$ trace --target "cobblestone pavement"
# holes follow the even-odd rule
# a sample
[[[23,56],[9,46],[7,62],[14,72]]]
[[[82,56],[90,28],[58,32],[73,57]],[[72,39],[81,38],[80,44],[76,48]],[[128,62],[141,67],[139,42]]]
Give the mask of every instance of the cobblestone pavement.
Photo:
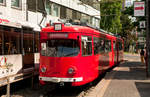
[[[124,58],[125,60],[125,62],[117,67],[116,67],[105,76],[105,77],[92,92],[87,95],[86,97],[150,97],[149,95],[150,91],[150,79],[146,77],[146,69],[145,71],[146,66],[140,62],[140,56],[137,54],[131,55],[133,54],[126,54]]]

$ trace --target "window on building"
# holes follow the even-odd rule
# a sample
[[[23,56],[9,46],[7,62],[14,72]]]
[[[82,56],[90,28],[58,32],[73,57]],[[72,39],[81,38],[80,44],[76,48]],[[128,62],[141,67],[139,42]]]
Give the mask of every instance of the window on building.
[[[96,21],[94,17],[92,17],[92,25],[95,26],[96,26],[95,20]]]
[[[4,4],[5,0],[0,0],[0,3]]]
[[[81,20],[85,22],[90,23],[90,16],[89,16],[85,14],[81,14],[81,18],[82,16]]]
[[[21,0],[11,0],[11,6],[14,7],[21,8]]]
[[[91,22],[93,26],[95,26],[99,28],[99,26],[100,20],[98,18],[92,17],[91,16],[90,22]]]
[[[72,19],[72,10],[68,8],[66,10],[66,18],[68,19]]]
[[[77,12],[77,19],[80,20],[81,18],[81,13],[79,12]]]
[[[1,0],[0,1],[0,3],[3,3],[5,1]]]
[[[35,12],[36,10],[36,0],[27,0],[28,10],[33,11]]]
[[[94,17],[90,16],[90,23],[92,26],[93,22],[92,24],[93,20],[92,22],[93,18]]]
[[[53,4],[53,9],[52,13],[53,11],[52,15],[58,17],[60,16],[60,6],[59,6],[55,4]]]
[[[48,15],[51,15],[52,13],[52,6],[51,2],[48,1],[50,0],[46,0],[45,4],[46,2],[45,7],[47,8],[45,8]]]
[[[14,54],[19,54],[21,53],[20,49],[21,51],[20,46],[21,48],[20,42],[21,44],[21,30],[16,28],[5,27],[3,28],[4,34],[4,53],[5,55]]]
[[[83,56],[87,56],[92,55],[92,37],[90,36],[83,36],[81,37],[82,41],[82,54]]]
[[[67,15],[66,17],[67,12],[67,8],[62,6],[61,5],[60,12],[60,18],[62,19],[66,19]]]
[[[34,35],[33,34],[33,30],[30,28],[23,28],[23,53],[25,54],[29,53],[33,53],[33,46],[34,48],[33,43]]]
[[[99,19],[95,19],[95,26],[99,28],[99,23],[100,25]]]
[[[45,3],[46,6],[48,0],[47,1],[43,0],[27,0],[28,10],[35,12],[38,11],[43,13],[44,11],[45,13],[44,3]],[[44,1],[45,1],[46,2],[44,2]]]
[[[37,0],[37,5],[38,11],[43,13],[44,12],[45,12],[44,4],[44,0]]]
[[[77,19],[77,11],[73,10],[72,15],[72,19],[75,19],[73,20]]]

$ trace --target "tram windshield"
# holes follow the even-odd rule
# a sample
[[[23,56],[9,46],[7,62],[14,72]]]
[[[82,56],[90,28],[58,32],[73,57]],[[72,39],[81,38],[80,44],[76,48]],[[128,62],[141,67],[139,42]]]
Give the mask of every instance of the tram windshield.
[[[53,40],[49,40],[45,43],[41,43],[41,55],[45,56],[58,57],[64,57],[77,56],[79,53],[79,42],[77,40],[69,39],[51,39]]]

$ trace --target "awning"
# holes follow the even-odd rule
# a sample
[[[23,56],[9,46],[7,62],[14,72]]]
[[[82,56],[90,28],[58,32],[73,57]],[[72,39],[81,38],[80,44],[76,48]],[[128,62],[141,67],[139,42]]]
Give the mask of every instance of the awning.
[[[23,27],[28,27],[33,28],[34,31],[41,31],[41,29],[39,25],[32,23],[28,22],[24,22],[20,21],[19,22],[22,26]]]
[[[8,26],[17,28],[21,28],[21,24],[16,22],[14,22],[10,20],[3,18],[0,17],[0,25]]]
[[[11,18],[7,18],[3,16],[0,16],[0,25],[2,25],[12,27],[20,28],[24,27],[28,27],[33,28],[34,31],[41,31],[41,29],[39,25],[37,24],[32,23],[25,21],[26,22],[22,21],[17,20],[19,21],[13,21],[15,20]]]

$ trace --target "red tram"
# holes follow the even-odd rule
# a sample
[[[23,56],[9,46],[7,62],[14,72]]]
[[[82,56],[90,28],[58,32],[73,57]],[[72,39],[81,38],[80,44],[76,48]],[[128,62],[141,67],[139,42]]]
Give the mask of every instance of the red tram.
[[[70,83],[72,87],[73,86],[79,86],[91,82],[95,79],[107,69],[119,63],[119,62],[123,60],[123,41],[122,39],[106,33],[103,31],[97,30],[90,27],[78,25],[71,25],[69,26],[62,23],[54,23],[54,25],[42,29],[40,36],[40,67],[39,74],[40,72],[39,79],[41,84],[45,84],[46,82],[65,83]]]

